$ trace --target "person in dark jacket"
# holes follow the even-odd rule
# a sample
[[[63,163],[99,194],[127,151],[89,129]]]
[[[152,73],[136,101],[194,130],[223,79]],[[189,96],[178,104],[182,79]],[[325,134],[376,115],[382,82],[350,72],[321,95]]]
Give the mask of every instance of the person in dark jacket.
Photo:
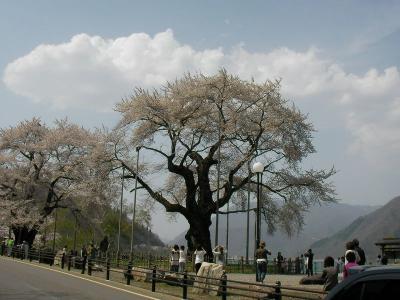
[[[282,274],[283,273],[283,269],[282,265],[284,261],[284,259],[281,253],[282,252],[278,252],[276,260],[277,264],[277,268],[278,274]]]
[[[357,264],[360,265],[365,265],[366,261],[365,253],[363,249],[359,246],[359,242],[358,239],[354,239],[353,241],[354,245],[354,249],[357,253],[358,255],[358,259]]]
[[[324,286],[323,290],[325,291],[329,291],[330,290],[338,284],[338,266],[334,267],[334,259],[329,256],[324,259],[324,268],[321,277],[324,281]]]
[[[313,276],[313,262],[314,252],[313,254],[312,249],[310,249],[303,255],[308,258],[307,262],[306,271],[308,276]]]

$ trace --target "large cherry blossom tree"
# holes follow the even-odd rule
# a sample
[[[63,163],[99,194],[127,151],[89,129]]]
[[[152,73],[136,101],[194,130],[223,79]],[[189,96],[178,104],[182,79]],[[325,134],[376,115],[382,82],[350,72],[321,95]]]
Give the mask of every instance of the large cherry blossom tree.
[[[303,169],[301,164],[306,157],[315,152],[312,142],[313,126],[304,114],[280,94],[280,81],[267,81],[260,84],[253,81],[245,81],[222,70],[216,76],[186,74],[182,79],[167,83],[162,89],[151,91],[138,88],[131,97],[120,102],[115,109],[121,113],[121,119],[116,129],[108,135],[105,144],[103,161],[125,169],[125,178],[137,178],[140,187],[146,191],[150,198],[164,206],[167,212],[180,214],[186,218],[190,226],[186,236],[189,248],[201,245],[211,254],[210,226],[213,214],[239,194],[249,183],[254,184],[254,175],[248,167],[249,162],[260,161],[265,164],[264,173],[262,209],[271,231],[279,225],[289,232],[302,225],[303,214],[311,205],[322,202],[335,201],[334,188],[328,180],[334,174],[334,170],[323,170]],[[148,162],[137,169],[135,163],[138,146]],[[220,181],[217,185],[218,161],[220,168]]]

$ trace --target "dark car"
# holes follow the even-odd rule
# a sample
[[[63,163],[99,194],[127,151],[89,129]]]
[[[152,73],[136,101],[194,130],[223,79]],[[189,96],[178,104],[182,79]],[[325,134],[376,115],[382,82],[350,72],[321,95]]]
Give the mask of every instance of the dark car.
[[[355,274],[351,275],[330,291],[324,300],[387,300],[391,299],[396,300],[400,299],[400,266],[367,266],[357,267],[352,270]]]

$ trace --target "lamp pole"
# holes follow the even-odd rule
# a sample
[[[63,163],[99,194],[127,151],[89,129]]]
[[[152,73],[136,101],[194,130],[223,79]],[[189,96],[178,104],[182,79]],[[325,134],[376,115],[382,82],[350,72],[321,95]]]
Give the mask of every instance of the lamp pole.
[[[220,178],[220,164],[221,150],[220,152],[221,145],[219,145],[217,152],[217,158],[218,162],[217,167],[217,190],[216,209],[216,217],[215,236],[215,246],[219,245],[218,244],[218,235],[219,227],[218,229],[219,217],[219,205],[218,200],[219,202]],[[221,115],[219,112],[218,117],[218,142],[220,141],[221,135]]]
[[[131,228],[131,235],[130,254],[132,260],[133,252],[133,247],[134,229],[134,224],[136,215],[136,211],[137,193],[137,184],[138,180],[137,180],[139,169],[139,155],[141,147],[142,146],[139,146],[137,147],[136,148],[137,153],[136,166],[135,186],[134,191],[134,199],[133,212]]]
[[[122,210],[123,200],[124,182],[124,176],[125,170],[123,166],[123,169],[121,183],[121,191],[120,206],[119,215],[118,230],[117,249],[117,262],[119,265],[120,250],[120,246],[121,228]]]
[[[253,170],[257,175],[257,198],[256,217],[256,247],[258,247],[260,243],[260,231],[261,227],[260,208],[260,178],[264,169],[264,165],[260,162],[255,162],[253,166]]]
[[[226,265],[228,265],[228,254],[229,238],[229,212],[230,208],[229,207],[229,202],[228,200],[227,207],[226,224],[226,238],[225,249],[226,261]]]
[[[250,226],[250,178],[247,185],[248,194],[247,192],[247,225],[246,244],[246,264],[250,263],[249,262],[249,234]],[[250,166],[248,166],[249,172],[249,176],[250,174]]]

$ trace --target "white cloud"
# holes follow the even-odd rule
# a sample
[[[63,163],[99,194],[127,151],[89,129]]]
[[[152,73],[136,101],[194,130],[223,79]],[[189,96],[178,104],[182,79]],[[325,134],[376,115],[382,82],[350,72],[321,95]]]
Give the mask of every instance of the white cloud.
[[[16,60],[8,65],[4,73],[4,83],[15,93],[30,98],[35,101],[49,103],[57,107],[96,107],[100,110],[107,109],[112,109],[114,103],[130,93],[135,86],[153,87],[175,78],[185,72],[191,70],[201,70],[207,73],[215,72],[223,56],[222,49],[195,51],[187,45],[182,45],[175,40],[171,29],[151,37],[143,33],[132,34],[131,36],[107,40],[100,37],[83,34],[76,35],[67,43],[55,45],[41,45],[37,47],[27,55]]]
[[[252,53],[239,46],[227,52],[220,48],[199,51],[176,40],[171,29],[151,37],[144,33],[136,33],[126,37],[110,39],[84,34],[75,35],[68,43],[53,45],[40,45],[25,56],[18,59],[8,65],[4,73],[4,81],[7,87],[17,94],[25,96],[36,101],[50,104],[58,108],[77,107],[97,108],[97,110],[110,110],[117,101],[130,94],[135,85],[149,88],[159,86],[167,80],[173,80],[188,71],[201,71],[207,74],[214,74],[221,66],[246,79],[253,78],[258,81],[282,77],[283,92],[292,99],[307,99],[321,105],[328,101],[338,106],[347,121],[345,125],[338,123],[331,126],[345,126],[355,138],[350,148],[351,153],[364,155],[372,160],[384,153],[392,155],[400,150],[400,99],[400,75],[397,67],[388,68],[382,72],[372,69],[362,75],[348,73],[338,64],[322,58],[317,49],[312,48],[304,52],[297,52],[287,48],[281,48],[265,53]]]

